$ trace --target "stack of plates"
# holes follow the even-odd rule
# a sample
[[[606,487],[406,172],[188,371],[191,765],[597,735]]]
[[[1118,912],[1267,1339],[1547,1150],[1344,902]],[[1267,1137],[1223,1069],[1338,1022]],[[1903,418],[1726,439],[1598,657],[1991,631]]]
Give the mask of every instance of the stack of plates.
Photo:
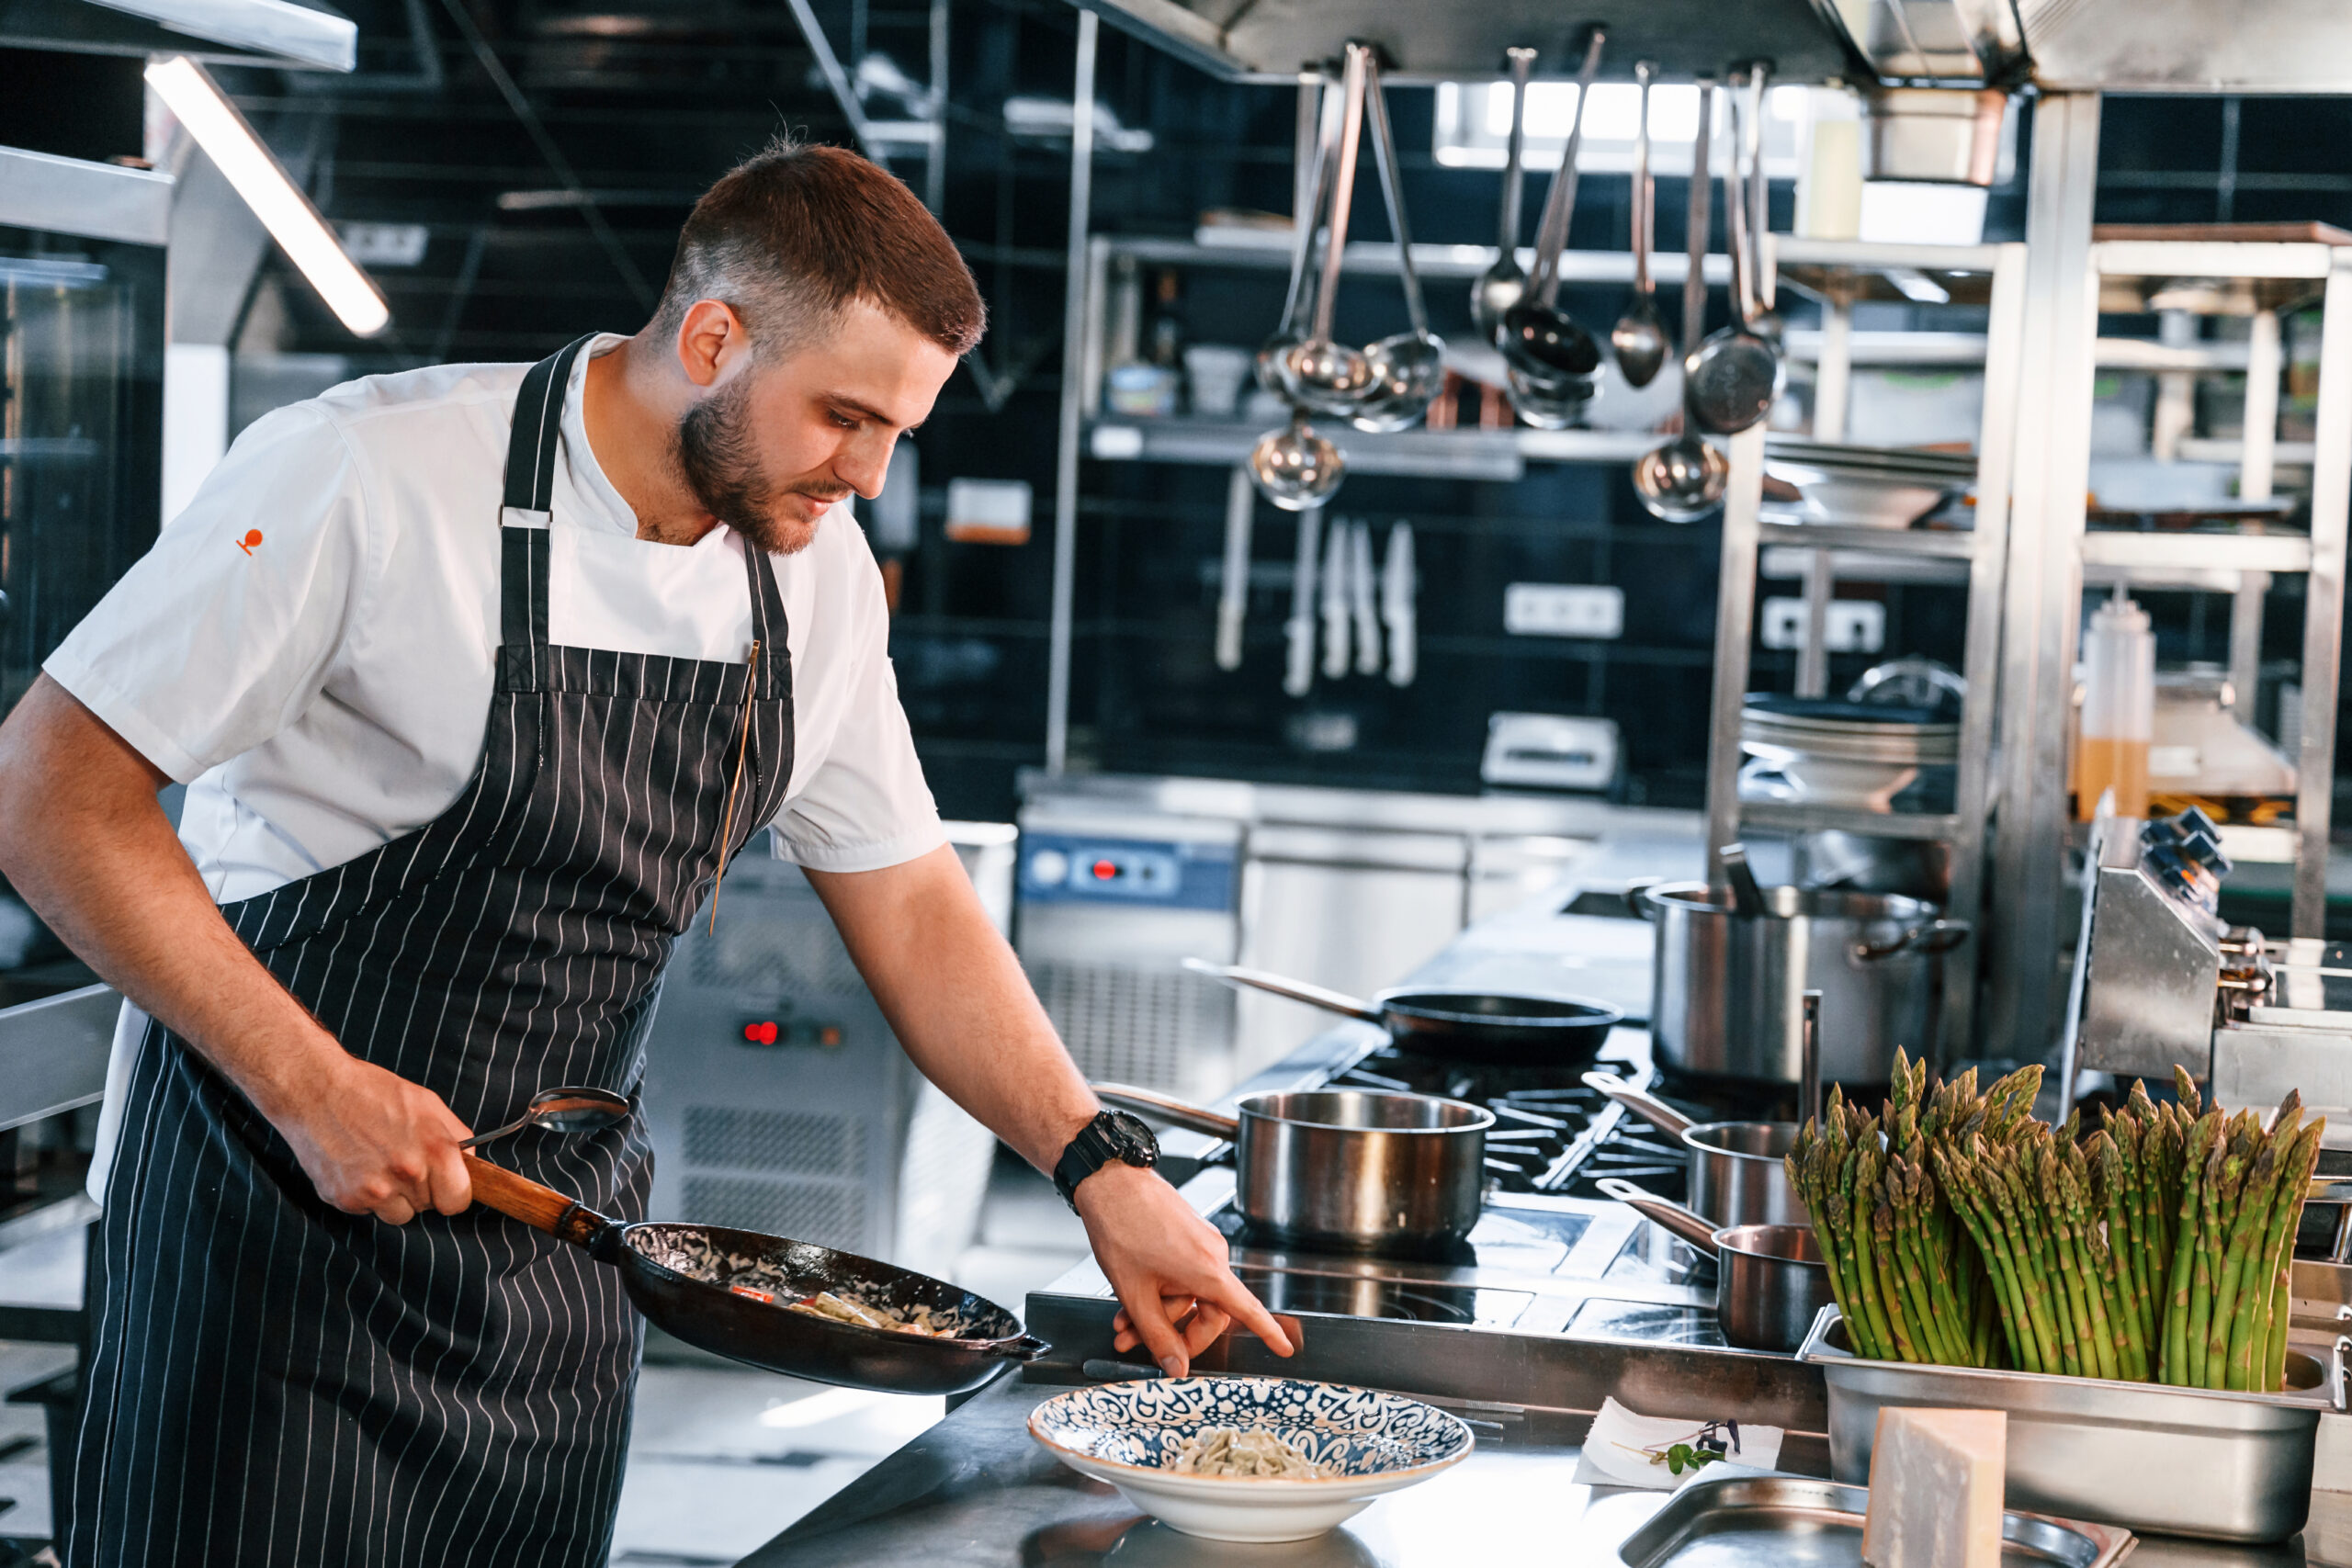
[[[1977,466],[1973,456],[1912,449],[1852,446],[1775,437],[1767,443],[1765,496],[1760,513],[1765,521],[1781,524],[1829,524],[1892,528],[1911,528],[1945,507],[1973,484]]]
[[[1742,793],[1747,798],[1887,811],[1893,797],[1917,778],[1922,766],[1951,764],[1957,758],[1957,723],[1938,720],[1928,709],[1751,694],[1743,711],[1742,749],[1758,761],[1742,774]]]

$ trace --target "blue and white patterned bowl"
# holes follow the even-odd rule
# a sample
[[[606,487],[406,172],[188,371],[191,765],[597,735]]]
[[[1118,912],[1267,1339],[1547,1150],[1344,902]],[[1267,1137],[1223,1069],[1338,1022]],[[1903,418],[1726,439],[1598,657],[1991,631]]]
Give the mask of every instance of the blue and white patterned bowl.
[[[1295,1379],[1203,1376],[1129,1382],[1075,1390],[1042,1403],[1028,1418],[1031,1435],[1069,1468],[1116,1487],[1134,1506],[1188,1534],[1226,1540],[1274,1541],[1301,1540],[1323,1533],[1365,1507],[1376,1496],[1419,1483],[1468,1456],[1475,1443],[1470,1428],[1453,1416],[1421,1402],[1367,1389]],[[1168,1470],[1183,1440],[1215,1427],[1270,1429],[1316,1461],[1337,1467],[1335,1476],[1296,1480],[1198,1476]]]

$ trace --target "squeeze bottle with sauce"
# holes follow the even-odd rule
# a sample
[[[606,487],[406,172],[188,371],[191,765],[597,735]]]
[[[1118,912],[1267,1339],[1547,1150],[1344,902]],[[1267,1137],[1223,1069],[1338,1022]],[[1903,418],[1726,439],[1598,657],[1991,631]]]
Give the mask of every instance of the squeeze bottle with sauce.
[[[2104,792],[2114,791],[2116,816],[2145,819],[2149,807],[2149,762],[2154,704],[2154,641],[2148,615],[2119,588],[2111,599],[2093,612],[2084,643],[2085,684],[2075,767],[2076,818],[2091,821]]]

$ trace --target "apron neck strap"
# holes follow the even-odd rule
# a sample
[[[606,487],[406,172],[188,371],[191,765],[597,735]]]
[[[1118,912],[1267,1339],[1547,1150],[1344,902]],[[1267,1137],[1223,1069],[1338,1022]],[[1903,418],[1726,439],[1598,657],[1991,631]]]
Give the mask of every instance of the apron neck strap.
[[[502,506],[502,643],[521,651],[524,667],[537,670],[536,650],[548,644],[548,574],[549,517],[562,415],[572,367],[594,336],[590,333],[531,367],[518,391],[504,468]]]
[[[573,365],[595,334],[582,337],[535,366],[526,375],[516,400],[504,469],[503,508],[544,515],[550,510],[555,463],[560,445],[561,416]]]

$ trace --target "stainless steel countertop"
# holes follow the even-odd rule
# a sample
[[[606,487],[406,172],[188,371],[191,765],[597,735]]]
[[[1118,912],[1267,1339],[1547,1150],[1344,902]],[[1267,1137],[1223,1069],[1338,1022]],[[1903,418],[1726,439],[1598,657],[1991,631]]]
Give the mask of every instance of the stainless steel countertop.
[[[1581,1432],[1566,1425],[1479,1432],[1479,1448],[1468,1461],[1426,1483],[1381,1499],[1336,1531],[1310,1542],[1250,1547],[1187,1538],[1137,1514],[1114,1489],[1068,1471],[1027,1436],[1027,1413],[1058,1390],[1007,1377],[888,1458],[746,1560],[747,1568],[865,1568],[877,1564],[921,1563],[925,1568],[1185,1568],[1261,1563],[1293,1568],[1430,1568],[1540,1562],[1565,1568],[1616,1568],[1616,1545],[1649,1517],[1668,1495],[1572,1485]],[[2146,1536],[2130,1561],[2133,1568],[2300,1568],[2306,1563],[2352,1564],[2352,1494],[2318,1493],[2304,1533],[2277,1547],[2251,1548]]]

